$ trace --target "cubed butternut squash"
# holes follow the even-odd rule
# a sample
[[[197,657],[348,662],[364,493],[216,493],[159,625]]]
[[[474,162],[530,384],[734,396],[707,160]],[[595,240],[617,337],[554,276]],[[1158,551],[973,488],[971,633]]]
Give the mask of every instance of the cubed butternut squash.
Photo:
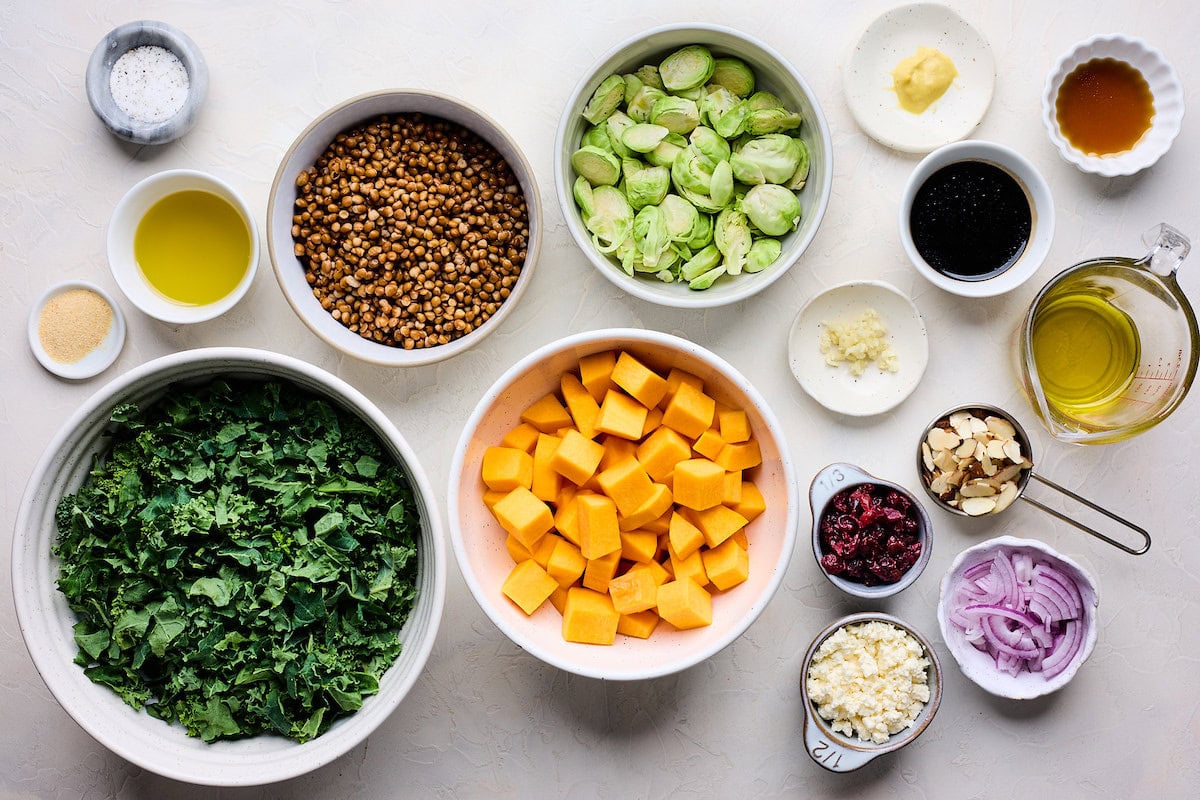
[[[554,529],[567,540],[578,546],[580,542],[578,515],[578,506],[575,499],[576,495],[572,494],[564,503],[563,497],[560,493],[560,501],[554,513]]]
[[[674,471],[673,488],[674,503],[695,510],[702,510],[721,504],[724,494],[725,468],[707,459],[688,459],[677,464]]]
[[[504,436],[500,443],[501,446],[523,450],[528,453],[533,453],[539,432],[537,428],[526,422],[521,422]]]
[[[658,586],[649,572],[645,570],[639,570],[615,577],[608,581],[608,590],[612,600],[614,609],[620,614],[632,614],[655,607]]]
[[[701,552],[697,551],[686,557],[681,557],[669,547],[670,556],[668,562],[675,580],[683,578],[690,578],[699,585],[707,585],[708,579],[703,564]]]
[[[599,473],[596,478],[604,494],[614,501],[619,514],[627,516],[634,514],[655,492],[655,485],[635,457],[631,456]]]
[[[608,390],[612,388],[611,376],[618,357],[614,351],[607,351],[589,355],[580,359],[579,366],[581,383],[585,386],[598,404],[602,402]]]
[[[658,588],[657,597],[658,604],[657,609],[660,617],[678,629],[690,629],[709,625],[712,621],[711,595],[701,586],[690,579],[685,577],[662,585]]]
[[[578,486],[582,486],[592,477],[604,454],[604,446],[585,437],[576,430],[572,429],[565,433],[551,458],[551,467],[564,477]]]
[[[697,551],[705,542],[705,537],[701,530],[679,513],[672,513],[669,531],[669,539],[673,552],[679,556],[685,558]]]
[[[568,372],[563,374],[560,383],[560,387],[568,410],[576,428],[581,434],[590,439],[595,438],[597,432],[595,427],[600,408],[598,403],[574,374]]]
[[[572,420],[567,410],[553,393],[549,393],[537,401],[522,413],[520,419],[532,425],[540,432],[554,434],[558,429],[572,425]]]
[[[564,613],[566,600],[568,593],[568,589],[559,585],[549,597],[550,604],[557,610],[560,615]]]
[[[642,639],[648,639],[656,628],[660,617],[654,609],[620,616],[616,633]]]
[[[688,384],[698,391],[703,391],[703,381],[697,376],[693,374],[677,368],[672,368],[667,375],[667,390],[659,404],[664,410],[674,397],[681,384]]]
[[[748,441],[751,437],[751,429],[747,414],[744,410],[723,408],[718,411],[718,424],[722,438],[728,443],[740,443]]]
[[[635,456],[638,444],[634,441],[610,434],[606,434],[601,440],[605,450],[599,466],[601,472],[630,457]]]
[[[657,551],[657,534],[651,531],[637,530],[619,532],[622,544],[621,551],[621,557],[626,560],[641,563],[651,561]]]
[[[613,608],[610,595],[582,587],[571,587],[568,591],[563,613],[562,635],[567,641],[590,644],[611,645],[615,640],[616,631],[620,616]]]
[[[510,492],[493,506],[493,513],[503,528],[529,549],[533,544],[554,526],[553,515],[548,505],[534,496],[529,489],[519,486]]]
[[[502,592],[528,615],[532,615],[558,586],[557,582],[547,574],[545,570],[533,560],[525,560],[515,566],[502,586]]]
[[[738,444],[726,444],[714,460],[728,471],[735,471],[749,469],[758,466],[762,463],[760,448],[757,440],[752,439],[746,442]]]
[[[576,495],[575,501],[578,511],[578,526],[581,552],[586,559],[592,560],[621,550],[621,544],[615,506],[612,500],[602,495],[594,494]]]
[[[667,513],[672,507],[673,497],[669,488],[665,484],[654,483],[648,498],[629,515],[618,515],[618,522],[620,530],[634,530],[651,524],[655,520]]]
[[[753,520],[766,510],[766,502],[761,492],[753,482],[743,481],[741,491],[741,499],[731,507],[749,521]]]
[[[735,511],[723,505],[718,505],[713,508],[697,511],[693,515],[697,526],[703,534],[705,542],[710,548],[715,547],[723,542],[738,530],[744,528],[747,523],[746,519]]]
[[[569,587],[581,578],[587,565],[587,561],[582,555],[578,547],[572,543],[563,539],[558,539],[555,544],[545,568],[548,574],[562,587]]]
[[[526,560],[531,560],[533,556],[532,552],[512,534],[508,534],[505,539],[505,546],[507,551],[514,563],[519,563]]]
[[[723,504],[731,507],[741,502],[743,481],[741,471],[726,472],[724,491],[722,501]]]
[[[693,444],[692,449],[701,455],[711,460],[716,458],[719,455],[726,443],[718,431],[714,428],[710,428],[703,433]]]
[[[716,547],[703,551],[702,558],[709,582],[718,589],[724,591],[745,581],[749,573],[749,557],[747,551],[731,538]]]
[[[711,427],[715,412],[715,401],[691,383],[681,383],[678,389],[665,409],[662,424],[675,430],[693,442]]]
[[[489,489],[507,493],[518,486],[531,487],[533,474],[533,458],[526,451],[514,448],[493,446],[485,450],[482,463],[482,478]]]
[[[627,570],[627,574],[630,572],[645,571],[651,576],[656,585],[661,585],[672,578],[664,566],[654,561],[636,563]]]
[[[618,391],[609,390],[604,399],[596,423],[596,430],[634,441],[640,439],[649,410],[633,398]]]
[[[612,382],[622,389],[639,403],[647,408],[652,408],[660,402],[667,390],[667,382],[664,378],[646,366],[629,352],[620,352],[611,375]]]
[[[507,492],[501,492],[490,490],[484,490],[483,499],[484,504],[490,509],[492,509],[496,503],[505,496],[507,495]]]
[[[620,549],[601,557],[588,560],[582,579],[583,586],[592,590],[607,593],[610,582],[616,574],[621,556]]]
[[[662,409],[657,406],[649,409],[640,439],[644,439],[654,431],[660,427],[663,413]]]
[[[569,543],[562,537],[552,532],[548,532],[536,541],[533,546],[529,548],[532,559],[544,568],[546,568],[552,553],[558,542]]]
[[[653,480],[659,482],[674,469],[676,464],[691,457],[691,448],[686,439],[670,428],[660,427],[647,437],[636,449],[636,457]]]
[[[532,470],[531,491],[540,499],[548,503],[556,502],[561,490],[563,482],[562,477],[553,467],[552,462],[553,456],[561,441],[558,437],[539,433],[532,457]]]

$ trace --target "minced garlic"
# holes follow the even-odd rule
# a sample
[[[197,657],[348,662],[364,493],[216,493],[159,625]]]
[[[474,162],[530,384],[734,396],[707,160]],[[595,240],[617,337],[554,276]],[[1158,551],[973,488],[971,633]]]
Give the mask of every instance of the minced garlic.
[[[807,691],[822,718],[832,723],[833,730],[879,744],[885,743],[889,737],[911,726],[930,698],[927,673],[930,662],[924,655],[922,645],[908,632],[883,621],[870,621],[842,627],[822,643],[811,661],[807,677]]]
[[[870,362],[874,361],[882,372],[897,372],[899,368],[897,355],[887,341],[887,330],[879,313],[874,308],[868,308],[857,318],[851,322],[823,322],[819,341],[819,348],[829,366],[836,367],[848,361],[851,374],[856,377],[861,376]]]

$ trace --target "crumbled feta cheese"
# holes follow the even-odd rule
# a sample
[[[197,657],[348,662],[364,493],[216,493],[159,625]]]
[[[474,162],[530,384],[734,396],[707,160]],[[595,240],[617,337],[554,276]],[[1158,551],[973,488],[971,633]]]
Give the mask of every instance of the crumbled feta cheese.
[[[807,676],[807,690],[821,717],[831,722],[833,730],[879,744],[885,743],[891,735],[911,726],[930,697],[927,674],[928,660],[924,656],[921,644],[907,632],[883,621],[871,621],[842,627],[823,642],[813,657]]]
[[[823,322],[819,341],[819,348],[829,366],[837,367],[842,362],[848,362],[852,376],[861,376],[870,362],[874,360],[881,371],[897,372],[899,368],[897,355],[887,342],[887,330],[878,312],[874,308],[869,308],[851,322]]]

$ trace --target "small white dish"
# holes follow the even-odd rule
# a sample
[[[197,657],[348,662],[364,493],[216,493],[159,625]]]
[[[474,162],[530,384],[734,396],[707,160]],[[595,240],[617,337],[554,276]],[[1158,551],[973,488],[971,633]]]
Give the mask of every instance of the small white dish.
[[[976,298],[1000,295],[1018,287],[1035,273],[1048,255],[1053,238],[1055,225],[1055,209],[1049,186],[1037,168],[1025,157],[1005,146],[981,140],[970,140],[946,145],[931,153],[920,162],[909,177],[899,206],[899,226],[902,245],[911,262],[922,275],[937,287],[957,295]],[[1028,243],[1014,264],[993,277],[980,280],[960,280],[938,272],[920,255],[913,240],[910,220],[915,197],[926,181],[942,167],[965,161],[978,161],[991,164],[1007,172],[1021,186],[1029,203],[1032,223]]]
[[[945,644],[964,675],[991,694],[1012,699],[1032,699],[1054,692],[1067,684],[1093,651],[1097,638],[1098,591],[1091,576],[1077,563],[1040,541],[1005,535],[991,539],[962,551],[955,559],[942,579],[937,610],[938,624]],[[971,645],[961,630],[948,619],[950,611],[946,608],[948,591],[960,581],[964,572],[974,564],[991,560],[1001,550],[1023,552],[1052,563],[1054,567],[1065,572],[1078,584],[1083,602],[1084,642],[1067,667],[1048,681],[1040,675],[1023,671],[1014,676],[997,669],[993,657]]]
[[[195,170],[179,169],[160,172],[146,178],[132,187],[118,203],[112,214],[107,234],[107,253],[111,271],[120,289],[136,307],[148,315],[161,321],[176,324],[190,324],[211,320],[232,308],[247,292],[256,274],[259,254],[259,238],[258,229],[249,206],[241,195],[228,184],[212,175]],[[247,227],[250,237],[250,251],[245,274],[233,290],[219,300],[201,305],[189,305],[166,298],[149,284],[137,263],[134,251],[134,238],[140,222],[153,205],[169,195],[190,190],[199,190],[218,196],[233,207]]]
[[[848,106],[858,125],[870,136],[885,146],[905,152],[926,153],[940,146],[966,137],[977,127],[991,102],[995,79],[995,65],[989,44],[973,27],[952,10],[942,5],[923,3],[899,7],[886,12],[869,25],[850,54],[843,72],[843,84]],[[938,49],[953,61],[958,74],[945,94],[921,114],[914,114],[901,108],[893,86],[892,72],[900,61],[915,54],[919,46]]]
[[[1063,159],[1082,171],[1107,177],[1131,175],[1155,164],[1167,151],[1180,131],[1184,114],[1184,95],[1179,76],[1160,51],[1139,39],[1118,34],[1095,36],[1079,43],[1057,61],[1047,77],[1042,100],[1042,118],[1050,139]],[[1064,81],[1077,67],[1092,60],[1110,58],[1128,63],[1145,78],[1153,96],[1154,112],[1150,128],[1130,150],[1103,156],[1089,155],[1075,148],[1064,137],[1058,124],[1056,106],[1058,93]]]
[[[68,281],[52,286],[40,296],[31,309],[27,328],[29,345],[35,357],[44,368],[60,377],[73,380],[82,380],[96,376],[112,365],[122,350],[126,335],[126,325],[123,313],[111,295],[97,285],[83,281]],[[70,364],[54,360],[43,346],[39,330],[42,311],[50,300],[71,290],[87,290],[101,297],[108,305],[113,313],[107,334],[101,342],[81,359]]]
[[[922,377],[928,361],[928,341],[924,323],[916,307],[908,297],[895,287],[881,281],[855,281],[833,287],[813,297],[802,307],[793,324],[788,340],[789,364],[793,375],[808,394],[828,409],[848,416],[868,416],[883,413],[895,407],[910,395]],[[871,363],[860,377],[852,376],[847,365],[829,366],[819,348],[819,340],[824,322],[851,322],[870,307],[878,312],[887,331],[889,344],[897,355],[899,371],[895,373],[882,371]]]

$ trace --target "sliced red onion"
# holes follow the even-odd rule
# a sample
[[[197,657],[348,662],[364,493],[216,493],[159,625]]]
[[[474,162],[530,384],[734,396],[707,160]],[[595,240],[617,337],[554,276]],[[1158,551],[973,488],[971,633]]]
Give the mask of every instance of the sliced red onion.
[[[947,617],[974,647],[991,655],[999,671],[1015,676],[1024,671],[1039,673],[1048,680],[1060,674],[1073,662],[1084,643],[1084,605],[1079,586],[1069,574],[1032,554],[1026,552],[1001,550],[992,559],[974,564],[964,570],[962,578],[950,595],[952,602]]]

